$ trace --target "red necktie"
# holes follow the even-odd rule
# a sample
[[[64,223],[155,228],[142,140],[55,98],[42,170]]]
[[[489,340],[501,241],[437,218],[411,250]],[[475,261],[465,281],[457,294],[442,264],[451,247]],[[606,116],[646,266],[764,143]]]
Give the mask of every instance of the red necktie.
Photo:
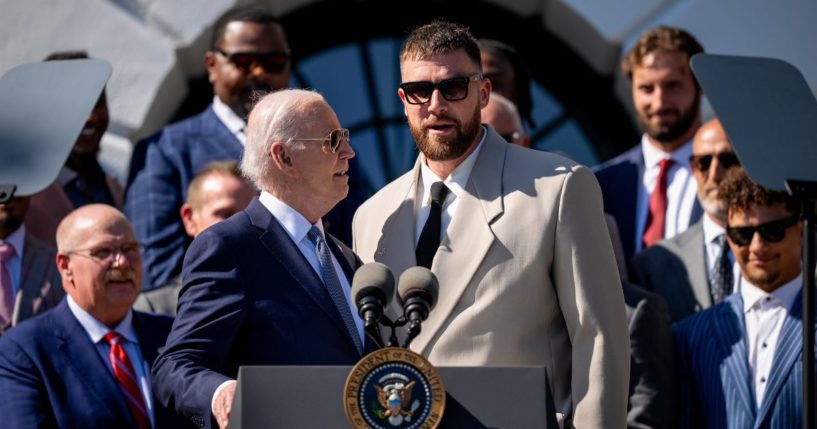
[[[6,263],[15,255],[15,249],[7,243],[2,243],[0,246],[0,327],[5,327],[11,324],[14,305],[14,298],[12,280]]]
[[[121,335],[111,330],[104,338],[111,346],[109,358],[113,369],[114,375],[127,401],[130,410],[139,429],[150,429],[151,427],[145,404],[140,390],[138,384],[135,371],[122,343],[123,339]]]
[[[650,197],[649,206],[649,211],[645,230],[643,236],[643,248],[647,248],[663,238],[667,207],[668,203],[667,196],[667,189],[668,173],[670,168],[674,162],[672,159],[662,159],[659,165],[659,175],[654,189]]]

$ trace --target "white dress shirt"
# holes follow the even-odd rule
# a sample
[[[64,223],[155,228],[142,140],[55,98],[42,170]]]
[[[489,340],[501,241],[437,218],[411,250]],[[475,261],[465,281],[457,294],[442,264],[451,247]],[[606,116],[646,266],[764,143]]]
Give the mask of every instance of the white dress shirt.
[[[241,118],[231,109],[218,98],[218,96],[214,96],[212,104],[214,112],[216,116],[240,142],[243,147],[246,142],[245,128],[246,124],[245,120]]]
[[[697,198],[697,183],[694,179],[689,164],[689,158],[692,152],[692,142],[687,142],[670,154],[662,151],[649,142],[647,136],[643,135],[641,143],[641,151],[644,161],[643,169],[640,173],[642,187],[638,190],[636,229],[635,234],[635,254],[642,249],[642,240],[648,215],[650,197],[657,183],[660,170],[659,164],[664,159],[672,158],[674,162],[669,169],[667,179],[667,210],[665,218],[664,238],[670,238],[688,229],[691,223],[691,217]]]
[[[5,243],[14,249],[15,253],[7,262],[6,265],[12,284],[12,296],[15,297],[21,286],[21,279],[22,261],[24,249],[25,226],[21,225],[18,229],[11,234],[4,240],[0,240],[0,243]]]
[[[155,427],[150,380],[149,378],[150,368],[148,364],[142,357],[139,347],[138,338],[133,328],[132,321],[132,311],[129,311],[124,319],[113,330],[123,337],[123,347],[134,368],[138,382],[139,388],[143,396],[152,427]],[[110,362],[110,345],[103,337],[112,330],[104,325],[83,309],[82,309],[70,295],[66,297],[68,307],[95,345],[105,367],[113,374],[113,369]]]
[[[483,126],[483,136],[474,151],[443,180],[436,175],[426,164],[426,157],[422,154],[420,182],[417,187],[420,194],[415,203],[416,222],[415,229],[415,248],[430,213],[431,195],[430,189],[432,184],[442,180],[449,191],[443,203],[443,209],[441,219],[441,240],[444,235],[452,219],[461,196],[466,192],[465,188],[487,135],[487,129]]]
[[[777,343],[781,332],[784,320],[791,310],[796,297],[802,286],[802,276],[800,275],[769,294],[742,278],[740,289],[743,301],[746,330],[746,336],[749,364],[757,404],[758,408],[762,403],[769,377]]]
[[[717,240],[719,236],[726,233],[726,229],[716,223],[706,214],[703,215],[703,228],[705,248],[705,259],[707,270],[707,279],[714,268],[720,256],[721,247]],[[739,288],[741,276],[740,265],[736,263],[734,256],[730,250],[729,256],[733,269],[733,286],[730,293],[736,292]],[[723,245],[728,247],[728,244],[725,240]]]

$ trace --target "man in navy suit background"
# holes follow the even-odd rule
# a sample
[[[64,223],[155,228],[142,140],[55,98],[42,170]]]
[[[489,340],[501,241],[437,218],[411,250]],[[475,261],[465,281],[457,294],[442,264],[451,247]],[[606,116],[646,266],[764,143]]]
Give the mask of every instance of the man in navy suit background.
[[[732,169],[717,191],[727,199],[727,234],[729,245],[742,271],[738,291],[721,302],[676,324],[675,333],[678,349],[679,377],[682,393],[681,421],[684,428],[794,428],[802,426],[802,299],[801,252],[803,241],[803,227],[797,202],[785,193],[766,189],[751,181],[742,169]]]
[[[215,95],[211,104],[201,113],[188,119],[172,124],[137,145],[131,163],[124,210],[133,224],[144,255],[146,277],[145,290],[165,285],[171,277],[179,273],[188,239],[178,213],[186,198],[186,192],[196,173],[209,162],[223,160],[240,160],[245,139],[245,120],[255,98],[267,92],[287,87],[290,79],[290,57],[289,46],[282,26],[276,17],[258,6],[249,6],[230,10],[220,17],[214,25],[212,44],[204,59]]]
[[[131,311],[131,305],[138,294],[142,271],[142,262],[134,233],[123,214],[111,206],[92,203],[76,210],[62,221],[57,231],[57,265],[68,297],[52,309],[15,327],[0,339],[0,412],[3,427],[126,428],[176,428],[182,422],[173,413],[152,400],[150,368],[169,332],[172,318]]]
[[[622,71],[631,79],[631,93],[639,124],[644,132],[640,144],[599,166],[596,173],[603,194],[604,210],[615,218],[620,232],[627,261],[636,253],[663,238],[669,238],[685,230],[699,219],[703,212],[696,198],[697,187],[690,170],[691,140],[700,123],[699,106],[702,92],[689,67],[689,59],[697,53],[703,52],[703,48],[691,34],[678,28],[662,26],[646,31],[622,61]]]
[[[262,192],[246,209],[204,231],[194,239],[185,257],[177,315],[166,346],[153,368],[157,398],[201,427],[213,425],[211,417],[222,427],[227,424],[235,391],[238,368],[243,365],[351,365],[372,347],[364,337],[363,326],[351,301],[350,283],[354,272],[360,262],[351,250],[322,230],[321,218],[348,194],[348,162],[355,154],[349,143],[348,130],[342,129],[336,115],[319,93],[303,90],[283,90],[264,96],[253,109],[248,122],[247,141],[241,168]]]

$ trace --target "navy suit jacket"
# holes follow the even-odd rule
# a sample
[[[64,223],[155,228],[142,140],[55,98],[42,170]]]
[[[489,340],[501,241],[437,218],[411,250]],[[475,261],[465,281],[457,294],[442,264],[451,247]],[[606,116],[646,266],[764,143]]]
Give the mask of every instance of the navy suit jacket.
[[[770,375],[762,403],[757,404],[752,383],[748,359],[742,298],[740,294],[732,294],[721,303],[678,322],[674,327],[679,368],[678,380],[681,387],[681,418],[682,428],[776,428],[785,429],[801,427],[802,362],[802,297],[799,293],[791,311],[784,321],[773,359]]]
[[[166,346],[153,369],[156,398],[202,427],[211,425],[211,401],[216,388],[224,382],[237,377],[238,368],[243,365],[352,365],[361,358],[332,300],[319,278],[280,224],[256,198],[244,210],[204,231],[194,240],[185,257],[182,288],[179,299],[178,312]],[[327,234],[329,245],[349,280],[360,262],[351,250]],[[372,343],[367,341],[366,351],[374,350]]]
[[[188,240],[180,216],[179,211],[187,196],[187,189],[197,172],[209,162],[221,160],[241,160],[243,147],[237,139],[216,116],[211,105],[200,114],[168,126],[149,138],[138,143],[131,164],[131,178],[126,193],[125,212],[132,223],[138,240],[142,246],[146,278],[143,289],[147,290],[166,284],[171,276],[179,272]]]
[[[635,241],[637,224],[638,195],[641,188],[641,172],[644,168],[644,159],[640,146],[635,147],[595,168],[593,168],[602,191],[604,210],[615,218],[619,230],[626,261],[630,261],[634,254],[636,245]],[[703,214],[702,208],[696,200],[690,220],[690,224],[697,222]],[[637,151],[637,156],[633,157],[632,151]]]
[[[55,308],[24,322],[0,337],[0,426],[13,428],[136,428],[124,396],[112,373],[83,328],[70,311],[66,300],[62,300]],[[148,364],[153,363],[169,332],[172,318],[133,311],[133,326],[139,340],[141,354]],[[154,401],[154,417],[157,428],[177,428],[183,422],[171,411]]]

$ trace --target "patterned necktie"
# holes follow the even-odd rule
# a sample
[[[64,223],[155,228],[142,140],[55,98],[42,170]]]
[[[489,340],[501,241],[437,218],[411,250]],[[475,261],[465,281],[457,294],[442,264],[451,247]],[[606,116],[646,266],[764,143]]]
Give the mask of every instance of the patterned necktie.
[[[318,257],[323,283],[327,290],[341,316],[344,323],[359,353],[362,353],[363,348],[361,342],[351,310],[349,306],[341,283],[336,272],[330,250],[320,231],[317,227],[313,226],[308,232],[307,237],[314,246]]]
[[[123,339],[119,333],[111,331],[105,335],[104,340],[110,344],[110,350],[109,359],[116,379],[127,401],[130,410],[139,429],[151,429],[150,421],[147,413],[147,409],[141,392],[139,388],[134,368],[128,356],[122,343]]]
[[[415,252],[417,265],[430,269],[435,255],[440,244],[441,228],[442,206],[449,190],[442,182],[434,182],[431,187],[431,199],[429,216],[422,230]]]
[[[710,277],[711,291],[713,300],[713,304],[721,303],[732,291],[733,285],[733,273],[732,264],[729,257],[729,248],[726,242],[726,234],[721,234],[716,239],[717,243],[720,248],[719,255],[710,273]]]
[[[659,164],[659,175],[655,187],[650,196],[648,217],[645,230],[643,236],[643,248],[647,248],[663,238],[667,207],[668,203],[667,194],[667,190],[668,172],[674,162],[672,159],[662,159]]]
[[[7,243],[0,243],[0,327],[5,327],[11,324],[14,305],[14,298],[12,281],[7,264],[9,260],[15,255],[15,249]]]

